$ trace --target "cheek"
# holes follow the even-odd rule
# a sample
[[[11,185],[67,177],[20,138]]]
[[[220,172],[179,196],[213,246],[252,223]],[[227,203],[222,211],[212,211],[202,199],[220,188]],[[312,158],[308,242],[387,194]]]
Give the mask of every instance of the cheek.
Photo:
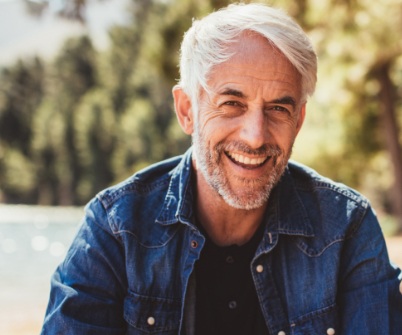
[[[218,141],[222,140],[231,134],[235,128],[235,121],[224,117],[224,115],[221,111],[217,110],[208,110],[203,113],[198,119],[197,129],[204,139],[207,139],[212,142]]]
[[[288,123],[286,124],[282,123],[282,124],[278,126],[274,126],[270,127],[269,134],[270,132],[270,142],[273,142],[283,149],[287,150],[289,146],[292,146],[297,134],[297,130],[294,123]]]
[[[221,112],[214,110],[210,110],[203,112],[203,114],[198,119],[198,125],[199,127],[201,132],[205,132],[209,129],[216,129],[222,126],[222,119],[221,121],[222,114]]]

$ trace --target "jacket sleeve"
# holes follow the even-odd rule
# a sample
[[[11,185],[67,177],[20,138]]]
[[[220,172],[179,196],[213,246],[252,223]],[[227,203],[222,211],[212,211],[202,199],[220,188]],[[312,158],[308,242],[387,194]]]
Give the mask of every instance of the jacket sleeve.
[[[376,217],[373,211],[369,208],[363,220],[355,230],[351,237],[346,240],[342,257],[343,261],[339,290],[339,299],[342,330],[339,334],[350,335],[362,334],[369,335],[393,335],[401,333],[402,327],[402,305],[401,270],[391,264],[388,255],[384,238]]]
[[[96,198],[87,207],[84,221],[71,246],[64,261],[57,269],[52,278],[50,297],[41,334],[53,335],[58,334],[89,334],[106,335],[124,334],[126,330],[123,315],[123,305],[126,283],[124,250],[118,239],[114,236],[109,227],[106,212],[101,203]]]

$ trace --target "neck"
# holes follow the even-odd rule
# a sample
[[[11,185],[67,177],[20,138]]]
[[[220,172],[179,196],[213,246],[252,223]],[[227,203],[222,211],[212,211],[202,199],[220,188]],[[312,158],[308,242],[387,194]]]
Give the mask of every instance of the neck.
[[[197,198],[196,202],[197,214],[197,219],[215,244],[220,246],[237,245],[242,245],[250,240],[260,225],[262,221],[266,206],[251,210],[247,210],[237,209],[228,205],[222,198],[206,181],[202,174],[198,170],[197,177],[197,186],[196,190]]]

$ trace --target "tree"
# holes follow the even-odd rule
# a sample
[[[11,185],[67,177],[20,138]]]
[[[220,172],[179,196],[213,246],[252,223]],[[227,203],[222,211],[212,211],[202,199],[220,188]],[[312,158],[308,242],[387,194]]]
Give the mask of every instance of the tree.
[[[35,178],[34,166],[31,164],[32,155],[29,144],[32,137],[32,131],[31,124],[33,116],[33,111],[38,107],[42,100],[44,95],[44,85],[45,69],[43,64],[40,59],[35,58],[30,61],[17,61],[15,65],[8,68],[3,69],[0,74],[1,91],[0,92],[0,182],[1,188],[5,201],[15,201],[20,200],[30,203],[34,201]]]
[[[97,79],[96,68],[96,54],[88,37],[84,36],[68,40],[52,65],[47,76],[47,88],[46,97],[36,111],[33,124],[35,135],[32,141],[32,149],[35,154],[35,163],[38,167],[39,201],[43,204],[56,204],[71,205],[79,203],[76,190],[82,171],[75,144],[74,117],[74,112],[83,96],[96,86]]]
[[[100,190],[110,185],[114,178],[112,163],[112,158],[116,148],[116,143],[118,135],[117,130],[117,119],[113,109],[112,102],[106,91],[101,88],[95,88],[84,95],[73,112],[72,129],[74,136],[74,149],[77,156],[80,171],[75,192],[78,203],[85,203],[95,194]]]

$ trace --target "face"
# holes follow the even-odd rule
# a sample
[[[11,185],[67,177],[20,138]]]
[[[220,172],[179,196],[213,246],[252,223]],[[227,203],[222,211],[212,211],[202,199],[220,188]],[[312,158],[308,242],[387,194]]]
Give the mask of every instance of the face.
[[[201,90],[197,113],[194,113],[195,122],[192,136],[197,169],[210,187],[232,207],[247,210],[259,208],[267,202],[270,192],[282,175],[289,159],[294,141],[303,121],[305,104],[301,102],[301,77],[288,60],[261,36],[248,34],[241,37],[238,43],[231,47],[235,54],[230,60],[214,67],[208,78],[209,91]]]

